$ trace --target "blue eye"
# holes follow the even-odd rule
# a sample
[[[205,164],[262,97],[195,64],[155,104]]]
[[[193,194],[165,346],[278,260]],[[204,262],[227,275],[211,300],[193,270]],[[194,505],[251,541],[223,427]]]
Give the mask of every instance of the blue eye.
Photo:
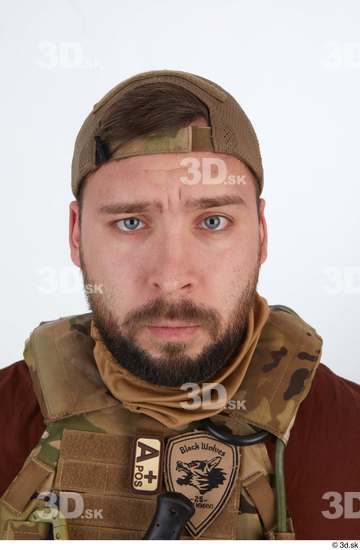
[[[138,228],[139,224],[139,223],[143,223],[142,221],[137,218],[131,217],[133,218],[128,218],[120,220],[115,224],[118,225],[123,223],[125,225],[122,227],[120,227],[120,229],[126,232],[131,232]]]
[[[210,229],[214,231],[218,231],[224,229],[226,226],[226,222],[230,222],[225,216],[217,215],[211,215],[204,219],[201,223],[205,223],[207,229]],[[119,229],[125,232],[134,232],[141,227],[142,221],[135,217],[131,217],[116,221],[116,225],[120,228]]]
[[[220,226],[220,221],[218,221],[222,218],[224,220],[228,221],[226,217],[225,216],[213,215],[211,216],[209,216],[203,220],[201,221],[206,222],[206,220],[210,220],[210,222],[211,223],[207,224],[207,228],[212,229],[218,230],[220,229],[224,229],[224,227],[222,226]]]

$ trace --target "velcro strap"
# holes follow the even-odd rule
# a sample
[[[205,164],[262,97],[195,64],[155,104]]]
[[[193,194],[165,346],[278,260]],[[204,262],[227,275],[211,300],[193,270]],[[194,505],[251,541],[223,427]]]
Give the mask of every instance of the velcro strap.
[[[101,462],[107,464],[117,464],[130,461],[130,446],[131,438],[127,436],[103,433],[89,432],[71,429],[64,429],[63,436],[61,442],[60,455],[62,459],[69,459]]]
[[[243,485],[253,501],[256,507],[264,526],[264,530],[268,531],[273,528],[275,521],[275,498],[273,490],[266,476],[262,472],[257,472],[247,479],[243,481]]]
[[[12,520],[8,522],[6,533],[6,540],[42,540],[46,539],[48,533],[49,527],[47,524],[43,524],[25,521],[20,521]]]
[[[129,474],[128,463],[121,466],[115,465],[98,463],[87,461],[69,460],[64,460],[61,458],[58,463],[57,473],[54,488],[64,491],[95,492],[101,494],[115,494],[124,495],[128,494],[129,480]]]
[[[61,443],[60,454],[54,486],[57,490],[66,491],[92,492],[100,494],[115,494],[124,495],[128,494],[130,475],[130,460],[131,438],[127,436],[65,429]]]
[[[120,529],[114,528],[99,527],[88,525],[84,525],[68,524],[69,534],[69,539],[80,540],[138,540],[143,539],[147,529],[139,530]]]
[[[196,127],[188,126],[177,130],[175,134],[172,129],[143,137],[135,138],[125,143],[113,141],[108,147],[110,159],[119,159],[137,155],[167,153],[189,153],[193,151],[214,151],[211,135],[211,127]]]
[[[12,482],[2,497],[2,502],[5,504],[19,515],[23,512],[32,495],[41,485],[53,471],[51,467],[41,462],[37,458],[32,458],[20,471],[16,477]]]
[[[70,526],[76,525],[81,526],[90,526],[102,528],[122,529],[136,531],[145,531],[149,525],[154,515],[156,507],[155,497],[150,498],[146,496],[143,498],[137,498],[116,496],[93,495],[86,493],[82,493],[82,501],[84,509],[79,517],[67,518],[71,538],[71,531]],[[61,494],[65,495],[68,493],[64,492]]]

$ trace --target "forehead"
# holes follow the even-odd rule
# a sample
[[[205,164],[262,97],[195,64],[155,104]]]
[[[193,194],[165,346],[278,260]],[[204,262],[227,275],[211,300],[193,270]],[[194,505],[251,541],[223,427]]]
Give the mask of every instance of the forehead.
[[[97,201],[105,198],[156,197],[164,191],[174,193],[179,197],[200,196],[215,196],[223,193],[240,195],[244,198],[253,196],[256,183],[255,178],[244,162],[230,155],[207,152],[193,152],[189,153],[173,153],[141,155],[107,162],[88,178],[86,186],[89,190],[85,193]]]

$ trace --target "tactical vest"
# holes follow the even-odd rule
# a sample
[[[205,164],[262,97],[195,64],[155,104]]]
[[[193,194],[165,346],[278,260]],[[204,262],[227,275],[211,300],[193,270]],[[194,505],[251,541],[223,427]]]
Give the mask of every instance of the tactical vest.
[[[0,539],[45,539],[51,537],[77,539],[142,539],[154,515],[158,493],[172,489],[178,481],[186,490],[199,491],[195,499],[197,520],[187,524],[180,538],[262,540],[295,539],[294,524],[287,514],[282,458],[300,403],[306,398],[320,360],[322,338],[290,308],[272,305],[269,318],[263,329],[248,370],[233,400],[246,403],[246,409],[226,408],[211,418],[212,423],[229,433],[246,435],[265,429],[276,441],[276,464],[274,472],[264,442],[238,447],[220,443],[205,431],[202,422],[193,422],[176,430],[168,428],[148,416],[131,412],[112,396],[100,377],[93,355],[94,342],[90,335],[91,313],[40,323],[26,342],[24,355],[47,429],[26,459],[22,468],[0,499]],[[162,441],[168,458],[163,458],[160,481],[156,492],[137,492],[135,469],[136,445],[142,437],[144,442]],[[57,507],[44,502],[43,493],[51,492],[50,499],[80,494],[85,512],[79,516],[63,518]],[[231,462],[229,472],[233,482],[226,484],[224,471],[215,466],[226,452]],[[202,457],[217,453],[216,460],[191,460],[192,452],[202,444]],[[217,487],[219,502],[209,505],[205,498],[212,486]],[[206,486],[207,479],[196,471],[201,466],[213,485]],[[172,465],[171,452],[178,453]],[[194,475],[192,488],[188,480]],[[171,469],[177,474],[172,478]]]

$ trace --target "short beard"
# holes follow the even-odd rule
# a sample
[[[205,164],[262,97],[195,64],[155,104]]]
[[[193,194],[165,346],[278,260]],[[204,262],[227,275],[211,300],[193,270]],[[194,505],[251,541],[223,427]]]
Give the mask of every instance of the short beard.
[[[117,362],[135,376],[153,384],[171,387],[178,387],[185,383],[197,383],[203,381],[210,381],[213,376],[228,365],[236,355],[247,334],[247,319],[254,302],[260,267],[259,261],[238,301],[224,334],[219,331],[220,323],[218,312],[194,305],[191,301],[184,299],[176,303],[166,302],[160,297],[128,316],[122,324],[127,328],[127,337],[121,330],[118,323],[108,308],[100,293],[85,293],[88,304],[95,324],[105,345]],[[158,318],[198,322],[208,330],[212,343],[207,346],[194,358],[186,357],[186,346],[185,342],[168,342],[161,345],[161,350],[167,358],[155,358],[135,343],[135,335],[148,321],[153,322]],[[85,288],[94,288],[96,283],[89,278],[82,253],[80,254],[83,279]]]

